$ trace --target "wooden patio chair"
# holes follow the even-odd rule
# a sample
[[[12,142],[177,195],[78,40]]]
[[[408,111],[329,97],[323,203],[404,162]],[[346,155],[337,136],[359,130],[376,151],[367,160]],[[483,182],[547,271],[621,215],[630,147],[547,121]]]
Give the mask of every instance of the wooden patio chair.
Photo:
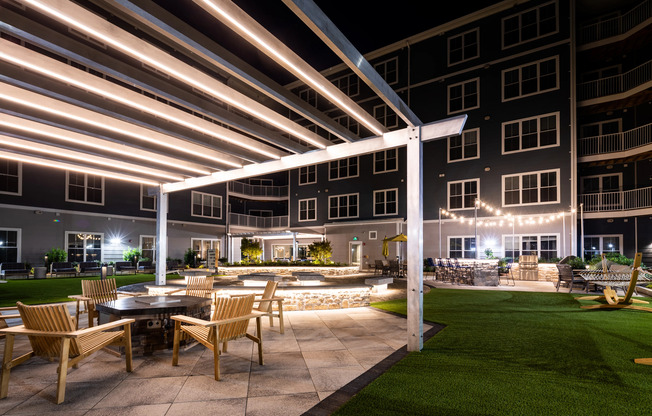
[[[115,277],[102,280],[81,280],[82,291],[82,295],[70,295],[68,297],[76,300],[76,327],[79,327],[80,314],[88,313],[88,326],[93,328],[94,324],[93,320],[97,317],[99,325],[99,314],[95,307],[95,303],[102,303],[110,301],[114,301],[118,299],[118,294],[130,296],[138,296],[138,294],[123,292],[117,290]],[[85,309],[80,310],[80,303],[84,301]]]
[[[213,352],[215,380],[220,380],[219,357],[220,353],[219,343],[223,343],[223,352],[226,352],[226,342],[240,338],[246,337],[258,344],[259,365],[263,365],[263,357],[261,323],[261,318],[266,314],[253,310],[254,294],[244,296],[232,297],[217,297],[212,319],[208,321],[183,315],[174,315],[170,318],[175,321],[172,366],[178,365],[180,340],[182,332],[195,339]],[[257,336],[247,333],[248,324],[251,318],[256,318],[256,332]]]
[[[20,315],[17,312],[17,308],[15,307],[0,307],[0,329],[6,328],[9,326],[8,325],[5,320],[16,319],[20,319]],[[0,339],[4,339],[5,335],[4,333],[0,333]],[[9,311],[16,311],[16,313],[2,313]]]
[[[67,372],[70,367],[76,367],[78,362],[110,344],[125,346],[126,372],[132,372],[131,328],[130,324],[136,321],[132,319],[123,319],[92,328],[76,330],[74,321],[65,304],[27,306],[17,301],[17,307],[24,325],[7,328],[0,330],[6,337],[0,385],[0,398],[7,398],[9,382],[10,370],[34,356],[44,357],[50,360],[59,358],[56,404],[64,402]],[[28,336],[32,351],[12,360],[14,341],[15,335],[24,335]],[[123,329],[109,331],[119,327]]]
[[[187,284],[186,288],[176,289],[171,291],[165,292],[165,295],[170,295],[176,293],[185,291],[185,295],[189,296],[202,297],[210,297],[212,293],[214,293],[213,285],[214,283],[214,276],[189,276],[187,279]]]
[[[279,318],[279,330],[281,334],[284,334],[283,302],[284,298],[276,297],[274,296],[278,286],[278,282],[272,281],[268,281],[262,294],[257,294],[255,295],[258,306],[255,310],[259,312],[263,312],[267,317],[269,315],[270,327],[273,327],[273,318]],[[273,302],[277,302],[277,312],[273,312]],[[247,295],[231,295],[232,297],[245,296]]]

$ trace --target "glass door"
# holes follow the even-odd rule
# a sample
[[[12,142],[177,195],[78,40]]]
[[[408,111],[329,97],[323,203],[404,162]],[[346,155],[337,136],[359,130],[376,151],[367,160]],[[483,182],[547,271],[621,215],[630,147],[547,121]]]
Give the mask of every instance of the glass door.
[[[349,242],[349,264],[352,266],[356,266],[361,267],[362,249],[362,242]]]

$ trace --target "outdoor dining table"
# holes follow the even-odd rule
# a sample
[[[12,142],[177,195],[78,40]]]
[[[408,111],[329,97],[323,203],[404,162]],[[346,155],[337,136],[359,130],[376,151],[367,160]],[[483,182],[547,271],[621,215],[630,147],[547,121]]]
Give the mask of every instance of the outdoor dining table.
[[[182,296],[145,296],[121,298],[117,300],[95,304],[96,309],[99,313],[99,324],[115,321],[124,318],[132,318],[136,321],[132,326],[132,348],[135,353],[140,352],[147,356],[157,350],[168,349],[172,348],[174,332],[174,323],[169,317],[173,315],[184,315],[206,320],[210,319],[212,299],[192,296],[180,295]]]

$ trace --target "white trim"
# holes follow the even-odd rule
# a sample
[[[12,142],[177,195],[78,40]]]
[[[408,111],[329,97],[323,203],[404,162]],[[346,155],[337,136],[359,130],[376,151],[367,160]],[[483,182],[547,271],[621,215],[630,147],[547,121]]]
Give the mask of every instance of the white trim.
[[[451,247],[450,240],[453,238],[461,238],[462,240],[462,257],[456,257],[459,258],[468,258],[475,259],[476,257],[475,253],[477,253],[478,247],[477,241],[475,241],[475,251],[470,251],[474,253],[474,257],[464,257],[464,253],[465,253],[464,247],[465,239],[474,239],[477,237],[474,235],[458,235],[460,236],[450,235],[452,236],[447,236],[447,258],[453,258],[451,255]]]
[[[377,152],[373,152],[373,174],[382,174],[397,171],[399,170],[399,152],[397,147],[393,149],[387,149]],[[387,164],[387,151],[394,151],[395,155],[396,165],[394,169],[386,170]],[[376,168],[376,161],[378,153],[382,153],[385,155],[384,160],[385,170],[377,171]]]
[[[312,184],[317,183],[317,165],[306,165],[308,166],[299,167],[298,170],[298,185],[300,186]],[[311,173],[307,170],[311,168],[314,169],[314,181],[302,182],[301,181],[301,176],[302,174],[301,172],[304,168],[306,171],[306,176],[309,181],[310,174]]]
[[[157,195],[151,196],[147,195],[146,185],[141,184],[140,187],[140,210],[145,211],[155,212],[157,211],[157,207],[158,199]],[[143,199],[144,197],[153,198],[154,204],[154,208],[152,209],[148,208],[144,208],[143,203]]]
[[[141,251],[141,255],[143,251],[143,238],[153,238],[153,247],[151,250],[153,253],[152,257],[149,259],[154,262],[156,261],[156,235],[140,235],[139,238],[139,248]],[[143,257],[145,257],[144,254]]]
[[[17,192],[4,191],[0,191],[0,194],[19,196],[22,196],[22,191],[23,169],[23,162],[13,161],[9,159],[4,159],[8,164],[11,163],[16,163],[17,165],[18,188]],[[10,176],[8,175],[0,174],[0,176]]]
[[[373,64],[373,67],[378,73],[385,81],[389,85],[393,85],[399,83],[399,68],[398,55],[393,57]],[[386,67],[387,63],[392,62],[390,61],[395,61],[396,75],[395,80],[391,81],[387,79],[387,71]],[[383,65],[382,69],[378,68]]]
[[[373,207],[373,217],[386,216],[397,215],[399,210],[399,195],[398,188],[391,188],[387,189],[377,190],[373,191],[372,201]],[[376,197],[375,199],[376,194],[381,193],[381,192],[385,194],[385,202],[384,200],[385,212],[387,208],[387,192],[395,192],[396,197],[395,202],[396,208],[395,212],[386,212],[382,214],[376,213]]]
[[[78,234],[95,235],[100,235],[100,258],[96,261],[103,261],[105,251],[104,249],[105,247],[104,242],[105,238],[103,232],[87,231],[65,231],[64,236],[64,249],[68,255],[68,262],[77,262],[77,260],[70,259],[69,252],[69,235],[73,234],[78,235]],[[95,261],[86,259],[86,251],[87,247],[83,245],[83,253],[84,261]]]
[[[20,228],[2,227],[0,227],[0,231],[13,231],[17,232],[16,243],[17,247],[16,262],[21,262],[22,260],[22,229]]]
[[[467,179],[454,181],[448,181],[446,186],[447,198],[447,211],[454,211],[471,210],[475,209],[475,201],[473,206],[469,207],[455,208],[451,208],[450,205],[451,194],[450,193],[450,185],[455,184],[462,183],[462,192],[461,196],[463,205],[464,205],[464,197],[465,199],[464,187],[465,183],[470,182],[476,182],[477,195],[476,199],[481,199],[480,192],[480,178],[471,178]]]
[[[474,59],[478,58],[480,55],[480,37],[479,32],[481,28],[477,27],[455,35],[449,36],[447,40],[447,66],[451,66],[459,64]],[[465,57],[464,54],[465,45],[464,38],[465,35],[472,32],[476,32],[476,42],[477,46],[476,51],[476,55],[471,57]],[[463,56],[461,60],[451,63],[451,40],[458,37],[462,37],[462,54]]]
[[[480,108],[480,78],[476,77],[471,79],[460,82],[454,84],[448,85],[447,90],[447,114],[449,115],[476,109]],[[476,95],[477,97],[475,106],[467,107],[464,106],[464,101],[466,85],[475,82],[476,88]],[[451,110],[451,88],[455,87],[460,86],[462,87],[462,93],[461,97],[462,103],[462,107],[457,110]]]
[[[359,218],[360,212],[360,200],[359,193],[350,193],[346,194],[333,195],[328,197],[328,219],[340,219],[355,218]],[[339,207],[340,209],[339,200],[337,205],[338,211],[338,216],[331,216],[331,200],[342,197],[347,197],[347,215],[349,212],[349,208],[354,205],[349,204],[349,197],[355,195],[356,197],[357,204],[355,205],[357,214],[354,216],[349,215],[340,217],[339,214]]]
[[[501,19],[501,49],[504,50],[531,42],[535,40],[559,33],[559,6],[556,0],[541,4],[536,6],[505,17]],[[555,5],[555,30],[542,35],[540,33],[540,24],[539,13],[540,9],[554,3]],[[524,40],[521,39],[521,33],[522,27],[521,20],[521,16],[533,10],[537,10],[537,19],[536,23],[537,27],[537,36]],[[519,23],[518,27],[519,37],[519,41],[515,43],[505,46],[505,21],[517,16],[519,17]]]
[[[561,190],[560,189],[560,168],[526,172],[521,172],[510,174],[505,174],[501,176],[501,196],[502,200],[501,203],[504,208],[510,207],[540,205],[558,204],[561,202],[560,197]],[[555,171],[556,175],[556,181],[557,195],[555,201],[551,201],[541,202],[541,182],[540,178],[542,173],[550,173]],[[537,174],[537,201],[529,203],[522,203],[522,190],[523,192],[522,177],[525,175],[532,175]],[[519,204],[513,204],[505,205],[505,177],[519,177]]]
[[[191,216],[198,217],[217,219],[222,219],[222,214],[224,209],[222,205],[223,205],[222,196],[220,195],[213,194],[202,192],[192,190],[191,193],[190,204],[191,202]],[[205,196],[211,197],[211,212],[213,207],[213,198],[219,198],[220,216],[207,215],[203,215],[203,207],[202,210],[202,214],[194,214],[194,197],[197,193],[202,196],[202,201]]]
[[[377,231],[373,230],[375,231],[369,231],[368,234],[368,240],[377,240]]]
[[[86,204],[103,206],[105,199],[105,177],[99,175],[93,174],[93,176],[99,176],[101,180],[101,191],[102,193],[101,202],[91,202],[87,201],[88,197],[88,176],[92,174],[77,172],[71,172],[79,175],[83,175],[84,179],[84,200],[78,200],[70,199],[69,194],[69,178],[71,171],[66,170],[65,196],[65,201],[68,202]]]
[[[614,192],[614,190],[603,191],[603,178],[605,177],[618,176],[618,191],[622,191],[623,187],[623,172],[615,172],[613,173],[607,173],[585,176],[580,176],[580,184],[581,194],[585,194],[587,193],[584,187],[584,179],[598,178],[600,179],[599,188],[598,192],[593,193]]]
[[[348,158],[339,159],[328,162],[327,166],[328,170],[328,181],[334,181],[352,178],[359,177],[360,171],[360,163],[359,156],[353,156]],[[346,161],[347,176],[333,178],[331,174],[332,170],[331,169],[331,164],[337,163],[337,171],[339,176],[339,170],[341,166],[340,165],[342,161]],[[356,175],[350,175],[350,168],[351,164],[350,161],[352,159],[356,159]]]
[[[332,227],[346,227],[358,225],[390,225],[394,224],[398,227],[399,224],[405,223],[405,219],[401,218],[386,218],[388,219],[378,218],[380,219],[375,219],[355,221],[351,221],[331,223],[326,223],[322,226],[325,228]]]
[[[304,199],[300,199],[298,200],[297,221],[299,222],[303,222],[316,221],[318,217],[317,216],[317,212],[318,208],[317,203],[317,198],[306,198]],[[308,209],[307,205],[305,210],[306,211],[308,216],[307,219],[303,220],[301,218],[301,214],[302,210],[301,207],[301,203],[304,202],[308,203],[310,201],[314,201],[315,205],[314,206],[314,218],[310,218],[308,214],[310,213],[310,209]]]
[[[560,88],[559,63],[559,55],[555,55],[555,56],[542,59],[517,66],[502,70],[501,73],[501,96],[502,102],[505,102],[557,90]],[[542,89],[540,84],[541,78],[540,64],[549,61],[554,59],[555,63],[555,86],[552,88]],[[525,94],[522,93],[523,85],[523,77],[522,68],[536,65],[536,69],[537,91]],[[518,71],[518,82],[519,92],[516,96],[505,98],[505,73],[506,73],[511,71]]]
[[[480,128],[473,128],[475,129],[464,130],[460,135],[456,136],[449,136],[447,139],[447,163],[454,163],[472,160],[480,158]],[[476,139],[477,155],[474,157],[464,157],[465,150],[465,133],[476,132]],[[450,142],[452,137],[461,137],[462,141],[462,158],[453,160],[451,160],[450,156],[451,146]]]
[[[549,113],[515,120],[511,120],[501,123],[501,153],[504,155],[550,148],[560,146],[560,112]],[[541,146],[541,121],[543,118],[555,116],[555,128],[556,134],[555,139],[555,143],[549,145]],[[523,149],[523,135],[522,122],[536,120],[537,124],[537,146],[525,149]],[[505,126],[518,123],[519,136],[518,134],[519,147],[518,150],[505,151],[505,145],[506,138],[505,135]]]
[[[502,234],[502,240],[503,256],[507,257],[506,250],[507,252],[506,244],[506,240],[514,238],[517,243],[519,256],[523,252],[522,245],[522,237],[537,237],[537,257],[541,257],[541,237],[546,236],[550,236],[555,237],[556,241],[556,255],[552,256],[554,258],[560,258],[562,240],[561,239],[561,234],[557,232],[529,233],[524,233],[516,234],[506,233]],[[514,250],[512,247],[512,253]]]

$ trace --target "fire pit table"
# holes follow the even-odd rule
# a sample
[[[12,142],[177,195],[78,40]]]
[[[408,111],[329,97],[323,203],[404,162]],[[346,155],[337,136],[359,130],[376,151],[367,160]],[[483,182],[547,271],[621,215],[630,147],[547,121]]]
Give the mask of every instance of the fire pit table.
[[[190,296],[143,296],[137,297],[122,298],[114,301],[95,304],[98,311],[100,324],[129,317],[136,321],[132,326],[132,348],[134,353],[141,353],[145,355],[150,355],[156,350],[168,349],[172,348],[174,332],[174,323],[169,319],[171,315],[184,315],[201,319],[210,319],[212,299]]]

